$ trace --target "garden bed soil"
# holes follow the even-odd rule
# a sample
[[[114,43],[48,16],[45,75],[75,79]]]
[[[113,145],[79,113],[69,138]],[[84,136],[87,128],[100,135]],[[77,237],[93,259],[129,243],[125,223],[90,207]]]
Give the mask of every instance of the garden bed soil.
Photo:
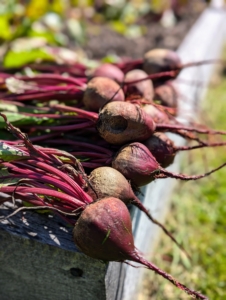
[[[112,30],[108,24],[103,24],[99,25],[91,23],[87,23],[87,41],[84,47],[84,49],[89,58],[96,59],[101,59],[107,55],[112,54],[122,57],[141,58],[144,53],[153,48],[166,48],[174,50],[178,48],[186,34],[197,19],[206,6],[205,1],[195,1],[191,0],[184,9],[180,11],[180,15],[177,20],[176,24],[172,27],[163,27],[160,22],[156,22],[155,18],[151,14],[147,15],[137,22],[139,23],[137,24],[144,25],[146,29],[146,33],[139,37],[131,38],[126,37]]]

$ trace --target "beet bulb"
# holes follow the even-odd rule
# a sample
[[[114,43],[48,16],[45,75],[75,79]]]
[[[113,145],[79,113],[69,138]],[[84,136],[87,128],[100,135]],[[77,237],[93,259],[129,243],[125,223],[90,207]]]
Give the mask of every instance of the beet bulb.
[[[100,112],[96,127],[99,133],[106,141],[110,143],[119,145],[128,142],[137,140],[138,141],[145,140],[153,134],[155,130],[155,124],[152,118],[149,116],[138,106],[128,102],[118,102],[116,101],[107,103]]]
[[[86,108],[92,111],[99,111],[100,108],[109,101],[124,101],[124,94],[122,90],[118,84],[112,79],[105,77],[95,77],[89,81],[83,97],[83,102]]]
[[[171,275],[159,269],[158,267],[144,259],[134,246],[134,241],[132,231],[132,226],[129,212],[125,204],[120,200],[113,197],[109,197],[93,203],[87,206],[80,216],[74,227],[73,234],[73,238],[75,243],[82,252],[88,256],[97,259],[105,261],[119,261],[130,260],[141,264],[160,275],[169,281],[174,285],[197,299],[207,299],[205,296],[195,291],[191,290],[172,277]]]
[[[176,155],[177,152],[182,151],[186,151],[198,149],[206,147],[213,147],[226,146],[226,142],[214,142],[212,143],[208,142],[204,142],[201,144],[196,145],[192,146],[176,146],[172,140],[165,134],[161,132],[155,132],[151,137],[144,142],[144,144],[149,150],[153,155],[161,166],[165,168],[172,164]]]
[[[111,79],[119,83],[123,82],[124,76],[124,74],[121,69],[119,69],[116,65],[108,63],[104,63],[96,68],[96,69],[91,72],[91,77],[106,77]]]
[[[147,78],[148,74],[143,71],[144,70],[135,69],[130,71],[125,75],[125,77],[124,82],[127,83],[126,88],[126,94],[129,95],[135,95],[140,96],[144,98],[149,101],[152,101],[154,96],[154,88],[151,79],[149,79],[132,84],[129,84],[130,81],[135,81],[133,80]]]
[[[160,101],[160,104],[167,107],[177,108],[178,106],[178,96],[179,96],[177,91],[172,84],[165,84],[158,86],[155,90],[154,100],[156,100]]]
[[[145,53],[144,57],[143,68],[144,71],[149,74],[153,74],[167,71],[176,70],[180,70],[182,65],[181,60],[177,53],[174,51],[166,49],[154,49]],[[160,78],[156,81],[164,82],[171,77],[164,77]]]
[[[172,140],[165,134],[161,132],[155,132],[151,137],[144,142],[144,145],[148,148],[155,158],[160,165],[165,168],[172,164],[174,162],[175,154],[176,156],[175,146]]]
[[[224,163],[218,167],[204,174],[198,175],[189,176],[184,174],[179,174],[171,172],[161,167],[155,158],[145,145],[137,142],[135,142],[121,148],[115,156],[112,162],[112,167],[116,169],[120,172],[129,180],[131,180],[131,184],[132,184],[138,187],[145,185],[158,178],[165,178],[169,177],[184,180],[195,180],[200,179],[207,176],[220,169],[226,165],[226,163]]]

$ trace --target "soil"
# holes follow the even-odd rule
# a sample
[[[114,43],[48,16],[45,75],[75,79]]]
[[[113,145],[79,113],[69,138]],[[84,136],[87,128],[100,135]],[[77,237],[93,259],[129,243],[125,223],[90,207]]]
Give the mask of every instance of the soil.
[[[189,1],[189,3],[183,11],[178,15],[176,24],[172,27],[163,27],[160,22],[156,22],[156,16],[150,15],[146,15],[143,19],[138,21],[138,24],[146,26],[146,33],[142,36],[132,39],[124,36],[110,29],[109,25],[107,24],[98,25],[90,23],[87,27],[87,42],[84,49],[90,59],[100,59],[109,54],[115,54],[121,57],[125,57],[138,58],[143,57],[144,53],[153,48],[166,48],[176,50],[181,43],[184,37],[206,6],[205,1]]]

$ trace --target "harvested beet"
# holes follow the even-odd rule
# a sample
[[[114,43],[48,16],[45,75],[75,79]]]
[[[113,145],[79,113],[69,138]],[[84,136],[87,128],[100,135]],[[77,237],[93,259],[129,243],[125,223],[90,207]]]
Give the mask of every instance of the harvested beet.
[[[84,93],[83,100],[83,102],[86,108],[92,111],[97,111],[109,101],[124,101],[125,97],[123,91],[117,83],[113,80],[109,78],[105,77],[95,77],[88,82],[87,87]]]
[[[124,78],[124,74],[121,69],[120,69],[115,65],[108,63],[104,63],[98,67],[91,73],[91,77],[106,77],[111,79],[119,83],[123,82]]]
[[[148,51],[144,56],[143,69],[146,73],[151,74],[168,71],[175,70],[180,70],[181,68],[181,60],[177,53],[174,51],[166,49],[155,49]],[[170,77],[163,77],[158,80],[159,81],[165,81],[165,80]]]
[[[151,137],[144,142],[144,144],[149,150],[153,155],[157,161],[161,166],[165,168],[172,164],[176,155],[175,146],[172,140],[165,135],[164,133],[160,132],[155,132]]]
[[[201,175],[197,175],[189,176],[182,174],[173,173],[161,167],[155,158],[145,145],[137,142],[122,147],[116,155],[112,162],[112,167],[116,169],[120,172],[129,180],[131,180],[131,183],[138,187],[145,185],[158,178],[165,178],[169,177],[184,180],[196,180],[207,176],[218,170],[226,165],[226,163],[224,163],[220,166],[206,173]]]
[[[144,144],[154,156],[160,165],[165,168],[172,164],[174,160],[175,156],[178,151],[185,151],[207,147],[213,147],[226,146],[226,142],[215,142],[211,143],[207,142],[193,146],[182,146],[180,147],[175,145],[174,143],[168,136],[161,132],[155,132],[151,137],[144,142]]]
[[[155,106],[151,104],[145,104],[142,108],[145,112],[147,114],[153,119],[156,124],[160,124],[163,123],[165,124],[169,122],[169,117],[165,112],[160,110]]]
[[[131,84],[127,84],[126,87],[126,94],[129,95],[137,95],[142,97],[149,101],[152,101],[154,96],[154,89],[152,81],[150,79],[146,79],[148,80],[141,81],[137,83]],[[147,78],[148,74],[143,71],[144,70],[135,69],[133,70],[128,72],[125,76],[124,82],[127,83],[128,83],[137,79],[140,79]]]
[[[138,187],[145,185],[149,183],[155,179],[154,174],[158,169],[160,165],[158,163],[154,157],[147,148],[143,144],[134,142],[121,148],[115,156],[112,162],[112,167],[120,172],[129,180],[131,180],[131,183]]]
[[[152,270],[166,279],[174,285],[188,294],[191,295],[197,299],[207,299],[205,296],[195,291],[189,289],[171,276],[143,258],[134,245],[134,241],[132,233],[132,226],[129,212],[125,204],[120,200],[113,197],[109,197],[96,202],[86,207],[80,216],[74,227],[73,234],[74,241],[75,243],[81,251],[90,257],[106,261],[119,261],[130,260],[141,264]]]
[[[178,104],[178,94],[176,90],[173,86],[172,84],[164,84],[155,88],[155,91],[154,100],[156,100],[160,101],[160,104],[167,107],[177,108]]]
[[[155,124],[151,117],[148,116],[140,107],[128,102],[114,102],[114,104],[110,103],[106,104],[100,112],[99,117],[97,123],[97,129],[100,135],[108,142],[114,144],[124,144],[124,143],[136,140],[139,141],[147,139],[148,137],[152,135],[155,129]]]

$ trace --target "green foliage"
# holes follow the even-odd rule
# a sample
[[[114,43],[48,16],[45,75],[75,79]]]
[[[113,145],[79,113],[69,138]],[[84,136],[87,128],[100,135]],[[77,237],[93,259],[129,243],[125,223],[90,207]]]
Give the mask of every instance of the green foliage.
[[[9,162],[13,160],[19,160],[30,157],[27,155],[27,153],[4,142],[0,142],[0,161]],[[8,175],[4,173],[4,177],[6,175]],[[2,171],[1,174],[2,176]]]
[[[52,56],[44,49],[30,49],[32,50],[27,50],[18,52],[14,51],[9,51],[6,55],[4,61],[4,67],[9,67],[7,68],[14,67],[19,67],[29,63],[36,62],[42,60],[52,61],[54,60]]]

